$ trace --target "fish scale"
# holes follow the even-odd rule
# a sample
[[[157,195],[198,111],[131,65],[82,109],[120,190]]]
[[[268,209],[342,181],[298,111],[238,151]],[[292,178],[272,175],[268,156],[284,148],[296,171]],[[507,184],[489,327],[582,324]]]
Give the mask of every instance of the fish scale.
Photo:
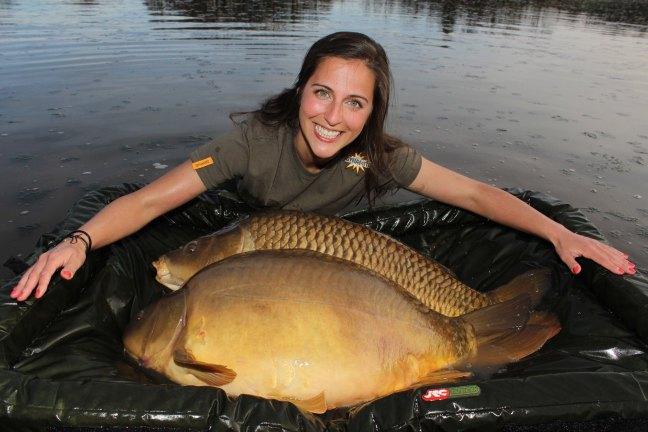
[[[494,303],[488,296],[472,289],[454,278],[444,267],[425,257],[411,248],[385,235],[338,218],[293,212],[282,212],[254,216],[240,225],[252,241],[255,250],[286,249],[309,249],[354,262],[375,271],[403,288],[419,301],[431,309],[447,316],[458,316]]]

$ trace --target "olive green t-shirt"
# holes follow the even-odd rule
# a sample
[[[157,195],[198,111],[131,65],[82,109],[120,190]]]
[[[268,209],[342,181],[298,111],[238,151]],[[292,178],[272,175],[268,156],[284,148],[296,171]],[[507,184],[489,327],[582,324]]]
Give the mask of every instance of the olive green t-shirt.
[[[326,214],[334,214],[360,199],[364,193],[364,171],[369,166],[365,154],[352,154],[334,159],[318,173],[311,173],[306,170],[298,157],[293,142],[293,131],[287,127],[271,127],[264,125],[252,116],[237,125],[234,130],[199,147],[190,154],[192,165],[207,188],[214,188],[229,180],[235,179],[239,196],[253,207],[310,211]],[[410,185],[420,170],[421,164],[421,155],[407,145],[390,153],[389,168],[393,178],[381,180],[405,187]]]

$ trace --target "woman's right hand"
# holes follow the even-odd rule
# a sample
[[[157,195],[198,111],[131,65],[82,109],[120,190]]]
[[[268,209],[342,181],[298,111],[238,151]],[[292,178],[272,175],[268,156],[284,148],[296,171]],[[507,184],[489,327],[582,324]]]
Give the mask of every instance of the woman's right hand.
[[[86,247],[83,242],[78,241],[72,244],[68,237],[52,249],[40,255],[36,263],[26,270],[19,282],[13,289],[9,296],[19,301],[23,301],[27,299],[35,289],[35,298],[41,298],[47,289],[52,276],[58,269],[62,267],[60,274],[63,279],[71,279],[84,262],[86,258]]]
[[[205,186],[193,167],[191,161],[186,161],[151,183],[136,191],[115,199],[79,228],[86,231],[94,250],[120,239],[136,231],[158,216],[185,203],[206,190]],[[19,301],[24,301],[35,291],[35,298],[41,298],[46,291],[52,275],[59,269],[62,278],[70,280],[86,259],[86,246],[84,241],[71,242],[72,238],[66,238],[54,248],[42,254],[34,265],[27,270],[9,296]]]

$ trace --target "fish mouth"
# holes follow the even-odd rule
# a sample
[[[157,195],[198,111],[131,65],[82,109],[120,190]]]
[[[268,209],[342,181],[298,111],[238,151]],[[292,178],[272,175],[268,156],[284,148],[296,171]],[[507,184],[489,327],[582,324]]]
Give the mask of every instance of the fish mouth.
[[[165,260],[162,258],[151,263],[156,270],[156,280],[171,290],[175,291],[182,287],[185,281],[172,275],[169,270]]]

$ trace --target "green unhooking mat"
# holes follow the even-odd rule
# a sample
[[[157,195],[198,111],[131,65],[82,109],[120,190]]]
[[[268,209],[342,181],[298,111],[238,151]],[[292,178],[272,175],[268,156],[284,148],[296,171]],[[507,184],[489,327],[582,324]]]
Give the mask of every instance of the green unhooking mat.
[[[128,323],[139,310],[165,293],[165,288],[155,281],[152,260],[192,239],[218,229],[251,211],[226,193],[203,196],[149,224],[139,232],[108,247],[93,252],[71,282],[55,276],[44,298],[17,304],[8,295],[17,278],[6,282],[0,292],[0,430],[135,430],[194,431],[213,430],[278,431],[362,431],[549,430],[587,430],[612,424],[641,427],[648,416],[648,356],[645,349],[648,338],[648,281],[640,275],[621,278],[588,261],[582,261],[584,271],[575,278],[558,259],[551,245],[537,238],[505,228],[467,212],[431,201],[351,214],[346,217],[401,240],[450,268],[466,284],[484,292],[535,266],[553,269],[553,285],[542,306],[557,313],[563,330],[536,353],[489,376],[477,376],[447,388],[425,387],[398,393],[351,409],[338,409],[321,416],[301,412],[292,404],[247,396],[230,399],[218,388],[181,386],[145,375],[126,361],[120,337]],[[88,219],[110,201],[137,188],[133,184],[93,191],[83,198],[54,232],[43,235],[30,260]],[[517,196],[574,231],[600,238],[599,232],[574,208],[542,194],[515,190]]]

